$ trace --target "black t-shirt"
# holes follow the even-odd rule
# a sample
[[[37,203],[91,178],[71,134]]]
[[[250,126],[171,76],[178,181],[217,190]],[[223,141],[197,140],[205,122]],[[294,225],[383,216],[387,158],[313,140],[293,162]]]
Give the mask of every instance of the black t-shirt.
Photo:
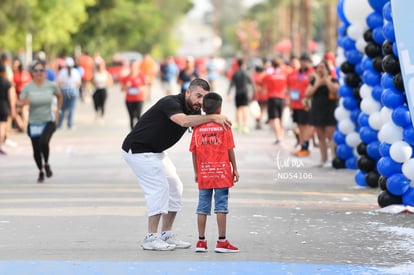
[[[122,149],[127,152],[131,149],[132,153],[143,153],[148,152],[159,153],[164,151],[178,142],[185,132],[187,128],[177,124],[170,119],[171,116],[179,113],[183,113],[187,115],[194,114],[201,114],[201,111],[194,112],[187,110],[185,104],[185,94],[167,96],[161,99],[147,111],[142,116],[131,132],[126,137],[122,145]]]
[[[9,100],[10,102],[9,95],[9,90],[11,86],[11,83],[7,80],[3,78],[0,77],[0,115],[3,116],[7,116],[10,112],[10,105]]]

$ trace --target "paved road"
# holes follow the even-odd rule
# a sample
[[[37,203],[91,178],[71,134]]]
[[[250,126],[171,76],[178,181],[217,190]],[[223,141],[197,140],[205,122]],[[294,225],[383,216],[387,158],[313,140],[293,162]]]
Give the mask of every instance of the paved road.
[[[130,170],[121,158],[120,145],[128,130],[127,114],[119,89],[116,85],[110,91],[105,122],[95,121],[90,100],[78,104],[75,130],[62,129],[55,134],[52,141],[51,164],[55,174],[43,184],[36,184],[37,174],[28,137],[21,134],[12,135],[12,139],[18,143],[18,147],[7,147],[8,156],[0,158],[0,274],[253,274],[414,274],[412,259],[414,255],[414,233],[412,216],[408,214],[392,215],[378,213],[376,200],[379,190],[358,188],[354,182],[354,171],[317,168],[319,151],[313,147],[311,157],[299,159],[290,156],[295,141],[288,132],[282,145],[273,145],[273,138],[269,129],[243,134],[235,132],[236,154],[241,176],[240,181],[231,191],[228,238],[241,249],[239,254],[194,253],[192,249],[169,252],[145,252],[139,247],[146,232],[146,220],[143,196]],[[188,132],[169,153],[184,181],[184,209],[177,219],[176,232],[180,238],[196,243],[197,237],[195,208],[197,196],[197,187],[193,179],[191,157],[188,151],[190,136]],[[212,248],[216,238],[215,216],[208,220],[207,239]],[[225,102],[224,113],[233,119],[234,109],[232,103]],[[158,83],[154,87],[152,102],[163,95]],[[218,87],[220,92],[224,92],[227,84],[223,79]]]

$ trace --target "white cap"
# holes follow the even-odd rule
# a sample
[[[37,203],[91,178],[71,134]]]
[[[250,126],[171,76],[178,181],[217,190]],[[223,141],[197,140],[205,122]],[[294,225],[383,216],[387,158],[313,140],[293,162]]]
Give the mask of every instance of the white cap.
[[[68,57],[65,59],[65,63],[67,67],[74,67],[75,64],[73,59],[72,57]]]

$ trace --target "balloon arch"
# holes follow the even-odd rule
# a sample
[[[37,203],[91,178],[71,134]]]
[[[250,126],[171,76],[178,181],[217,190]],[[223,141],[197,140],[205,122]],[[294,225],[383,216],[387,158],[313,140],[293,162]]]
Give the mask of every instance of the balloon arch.
[[[341,23],[338,29],[338,42],[337,63],[340,67],[339,104],[335,112],[335,117],[338,122],[334,140],[337,144],[337,156],[333,161],[333,167],[338,168],[356,169],[355,181],[359,186],[378,187],[382,190],[378,197],[378,204],[383,207],[393,204],[401,204],[414,206],[414,187],[411,186],[414,181],[414,160],[413,156],[414,136],[414,130],[407,102],[399,60],[391,9],[391,0],[339,0],[337,10]]]

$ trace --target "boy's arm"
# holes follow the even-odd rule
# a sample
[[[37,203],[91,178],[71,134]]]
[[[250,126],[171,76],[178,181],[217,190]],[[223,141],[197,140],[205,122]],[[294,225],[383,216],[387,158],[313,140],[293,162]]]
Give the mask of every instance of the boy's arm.
[[[198,182],[198,176],[197,178],[198,173],[197,168],[196,153],[193,152],[192,154],[193,166],[195,177],[195,182]]]
[[[234,182],[238,182],[239,180],[239,175],[236,162],[235,154],[233,149],[232,148],[228,150],[229,158],[232,166],[233,174],[233,178]]]

